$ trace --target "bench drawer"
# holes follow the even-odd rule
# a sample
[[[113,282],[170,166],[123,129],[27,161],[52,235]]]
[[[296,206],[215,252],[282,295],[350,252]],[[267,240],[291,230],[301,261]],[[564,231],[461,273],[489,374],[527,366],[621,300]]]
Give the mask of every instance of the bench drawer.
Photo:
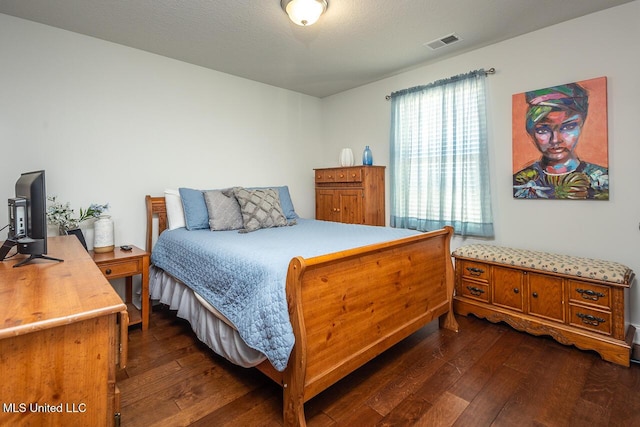
[[[463,260],[459,260],[456,262],[461,262],[462,271],[463,277],[470,278],[487,281],[489,280],[489,273],[490,269],[489,265],[483,263]]]
[[[582,304],[592,304],[607,309],[611,309],[611,301],[610,292],[611,288],[607,286],[603,286],[591,283],[573,280],[569,280],[569,297],[571,302]]]
[[[610,312],[606,312],[577,305],[570,304],[570,325],[589,330],[609,335],[612,333],[612,317]]]
[[[462,284],[461,291],[463,296],[479,300],[485,302],[489,302],[489,289],[488,285],[477,281],[463,279]]]

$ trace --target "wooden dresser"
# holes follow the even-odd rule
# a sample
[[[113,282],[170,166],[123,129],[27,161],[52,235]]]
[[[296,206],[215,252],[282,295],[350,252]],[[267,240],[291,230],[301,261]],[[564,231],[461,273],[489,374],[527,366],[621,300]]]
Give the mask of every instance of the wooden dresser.
[[[17,268],[12,266],[22,259],[20,255],[0,263],[0,309],[2,321],[0,328],[0,371],[3,377],[0,383],[0,398],[2,402],[0,425],[95,426],[110,426],[119,423],[119,394],[115,383],[117,366],[124,367],[126,360],[128,316],[125,305],[75,236],[49,237],[48,242],[48,255],[65,260],[61,262],[39,260]]]
[[[628,292],[635,273],[619,263],[479,244],[465,246],[454,251],[455,263],[455,286],[454,309],[457,314],[473,314],[495,322],[503,321],[515,328],[536,335],[548,335],[561,343],[595,351],[605,360],[629,367],[632,343],[636,329],[628,321],[629,311]]]
[[[315,169],[316,219],[339,222],[383,226],[385,225],[385,166],[355,166],[349,167]]]

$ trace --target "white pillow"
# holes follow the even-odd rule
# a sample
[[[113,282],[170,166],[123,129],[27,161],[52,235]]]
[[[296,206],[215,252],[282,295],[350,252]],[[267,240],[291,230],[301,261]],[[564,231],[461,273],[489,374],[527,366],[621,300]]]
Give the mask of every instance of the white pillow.
[[[168,228],[170,230],[186,227],[185,216],[181,198],[178,190],[167,189],[164,193],[167,214]]]

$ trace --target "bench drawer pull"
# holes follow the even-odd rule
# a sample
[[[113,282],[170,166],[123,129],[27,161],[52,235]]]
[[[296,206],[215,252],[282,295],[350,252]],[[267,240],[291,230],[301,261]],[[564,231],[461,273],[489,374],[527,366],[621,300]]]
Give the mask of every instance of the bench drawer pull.
[[[576,292],[580,294],[583,299],[597,301],[599,300],[599,298],[605,297],[605,294],[588,289],[587,290],[578,288]]]
[[[479,288],[472,286],[467,286],[468,291],[469,290],[471,294],[475,296],[479,296],[483,294],[485,291]]]
[[[576,315],[581,319],[584,324],[595,326],[598,326],[606,321],[605,319],[588,314],[586,314],[578,312]]]
[[[467,267],[467,270],[472,274],[470,275],[474,275],[478,276],[484,273],[484,270],[480,268],[474,267]]]

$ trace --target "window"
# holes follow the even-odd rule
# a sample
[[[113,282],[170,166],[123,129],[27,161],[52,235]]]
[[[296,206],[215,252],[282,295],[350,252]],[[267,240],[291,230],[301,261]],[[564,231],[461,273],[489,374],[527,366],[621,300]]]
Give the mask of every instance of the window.
[[[391,226],[425,231],[439,229],[446,225],[453,226],[456,233],[465,236],[475,236],[490,237],[494,236],[490,193],[485,104],[485,74],[483,69],[423,86],[395,92],[391,95],[392,109],[391,134]]]

